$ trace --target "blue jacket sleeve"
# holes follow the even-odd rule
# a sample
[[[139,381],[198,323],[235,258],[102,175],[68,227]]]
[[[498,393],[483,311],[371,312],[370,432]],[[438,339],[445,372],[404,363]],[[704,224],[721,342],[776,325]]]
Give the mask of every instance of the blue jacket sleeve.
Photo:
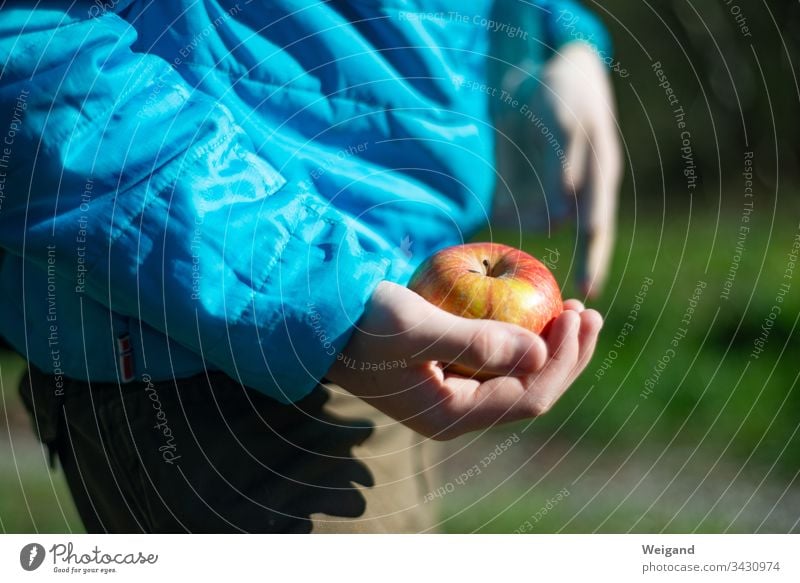
[[[211,366],[283,402],[295,401],[311,391],[342,349],[374,288],[385,276],[392,260],[362,244],[357,224],[301,183],[287,183],[264,156],[264,144],[257,150],[226,108],[191,87],[162,59],[131,51],[136,32],[114,13],[91,19],[68,16],[62,11],[4,9],[0,30],[0,127],[12,129],[1,147],[4,195],[0,209],[0,247],[24,257],[32,268],[51,269],[75,282],[76,289],[117,313],[144,322],[200,355]],[[75,270],[77,256],[85,260],[85,274]],[[48,249],[58,250],[55,263]]]
[[[611,56],[611,44],[609,36],[605,28],[600,21],[592,12],[573,0],[534,0],[534,4],[541,9],[540,15],[544,20],[546,41],[555,51],[569,42],[578,41],[587,42],[595,48],[602,57]]]
[[[548,59],[566,44],[572,42],[585,42],[593,46],[601,60],[606,63],[611,62],[611,45],[609,37],[601,22],[588,10],[574,0],[534,0],[530,2],[495,0],[492,6],[492,20],[501,25],[507,23],[512,34],[491,34],[490,39],[490,57],[487,75],[492,87],[503,87],[507,73],[513,69],[526,71],[529,75],[515,92],[515,99],[526,101],[538,85],[538,72]],[[492,111],[502,111],[508,106],[503,100],[491,100]]]

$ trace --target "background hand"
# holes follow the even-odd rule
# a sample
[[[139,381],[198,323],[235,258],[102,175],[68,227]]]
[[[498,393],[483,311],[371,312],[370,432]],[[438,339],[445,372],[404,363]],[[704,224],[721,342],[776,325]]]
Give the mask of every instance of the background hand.
[[[496,158],[501,179],[498,184],[498,199],[507,201],[500,213],[509,226],[514,220],[509,215],[520,214],[522,228],[542,228],[565,217],[571,208],[577,208],[579,257],[577,275],[579,287],[586,296],[593,297],[600,291],[608,275],[615,233],[617,200],[622,166],[622,158],[611,85],[606,67],[591,46],[582,42],[573,42],[566,45],[543,66],[538,76],[539,80],[529,99],[515,110],[507,110],[497,121],[498,134]],[[520,93],[520,85],[531,77],[522,71],[512,67],[503,82],[503,89],[513,96]],[[508,188],[515,200],[509,205]]]

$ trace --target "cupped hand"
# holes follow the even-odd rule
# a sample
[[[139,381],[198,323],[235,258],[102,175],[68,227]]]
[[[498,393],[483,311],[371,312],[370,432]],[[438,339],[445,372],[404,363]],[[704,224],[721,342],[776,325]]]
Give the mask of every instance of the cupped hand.
[[[377,288],[352,338],[328,373],[327,378],[391,417],[424,435],[439,440],[449,439],[465,433],[504,422],[536,417],[548,411],[590,361],[602,323],[602,316],[573,299],[565,302],[565,310],[552,324],[544,338],[515,325],[489,320],[472,320],[452,315],[431,304],[407,288],[383,281]],[[446,363],[456,363],[495,377],[483,381],[454,374],[447,370]]]

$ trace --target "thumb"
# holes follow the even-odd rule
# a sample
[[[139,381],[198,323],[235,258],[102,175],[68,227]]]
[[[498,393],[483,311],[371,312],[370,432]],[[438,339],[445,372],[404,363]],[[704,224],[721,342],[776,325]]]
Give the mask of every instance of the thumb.
[[[487,374],[519,376],[536,372],[544,366],[547,358],[547,345],[541,337],[519,326],[498,321],[469,319],[452,315],[420,298],[428,306],[424,320],[410,332],[411,345],[415,352],[411,359],[427,361],[433,360],[459,364],[470,370]]]
[[[621,168],[621,156],[615,134],[611,128],[596,132],[589,169],[582,212],[579,217],[579,233],[578,240],[581,263],[579,271],[579,282],[582,292],[588,297],[595,297],[604,285],[611,264],[616,226],[616,215]]]

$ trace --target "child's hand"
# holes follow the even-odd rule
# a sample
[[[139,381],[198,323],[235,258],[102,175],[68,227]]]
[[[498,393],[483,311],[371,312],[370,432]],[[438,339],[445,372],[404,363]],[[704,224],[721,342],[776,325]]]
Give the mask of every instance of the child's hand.
[[[591,297],[604,285],[611,258],[615,233],[617,197],[621,173],[621,149],[616,124],[614,103],[608,71],[594,50],[586,43],[576,42],[567,45],[550,61],[543,71],[544,82],[551,91],[542,101],[550,103],[566,138],[568,168],[564,175],[564,191],[566,195],[578,197],[579,232],[583,263],[579,275],[582,291]]]
[[[504,213],[523,216],[505,216],[505,222],[528,227],[541,216],[549,222],[563,218],[571,207],[577,207],[580,259],[576,273],[581,291],[589,297],[596,295],[604,284],[610,264],[616,227],[616,208],[622,165],[622,158],[611,85],[608,71],[596,52],[585,42],[573,42],[566,45],[545,64],[536,76],[539,82],[529,101],[499,119],[496,158],[502,180],[498,182],[498,199],[505,200],[509,188],[515,198],[512,212],[506,209]],[[502,88],[513,96],[530,76],[519,68],[511,68]],[[536,115],[532,118],[527,117],[527,111]],[[540,229],[549,225],[535,224]]]
[[[424,435],[441,440],[503,422],[535,417],[547,412],[590,361],[603,319],[596,311],[586,309],[576,300],[566,301],[564,313],[554,322],[545,339],[516,325],[486,320],[471,320],[452,315],[432,305],[407,288],[383,281],[376,290],[358,328],[343,352],[343,357],[330,369],[327,378],[397,420]],[[449,373],[442,368],[442,363],[454,363],[499,376],[483,382]]]

